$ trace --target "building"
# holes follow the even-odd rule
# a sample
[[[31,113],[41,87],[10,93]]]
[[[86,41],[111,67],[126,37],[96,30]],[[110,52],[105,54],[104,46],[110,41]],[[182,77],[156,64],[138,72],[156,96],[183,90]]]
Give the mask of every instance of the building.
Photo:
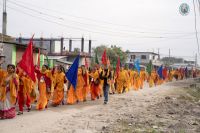
[[[140,64],[144,66],[145,66],[151,61],[153,62],[151,63],[155,66],[159,66],[163,64],[160,62],[160,55],[156,53],[152,52],[127,52],[127,59],[126,64],[134,64],[134,62],[137,58],[138,59],[140,60]]]
[[[186,68],[187,66],[188,70],[191,70],[195,68],[199,68],[198,63],[197,65],[195,61],[188,61],[183,59],[183,61],[181,63],[177,62],[176,62],[169,66],[174,69],[182,68]]]
[[[1,46],[0,57],[0,62],[3,62],[1,61],[2,59],[4,63],[0,66],[5,69],[6,68],[8,64],[12,64],[16,65],[21,59],[24,52],[27,47],[28,42],[26,43],[20,43],[16,42],[15,38],[5,35],[0,34],[0,42]],[[40,64],[44,64],[44,54],[46,49],[40,47],[34,46],[33,47],[33,54],[34,64],[37,65],[38,59],[38,53],[40,48],[41,53],[40,54]]]
[[[66,68],[72,64],[75,58],[79,53],[80,55],[80,65],[84,64],[85,60],[86,57],[89,64],[90,63],[91,55],[91,47],[92,41],[90,40],[86,40],[82,37],[83,38],[34,38],[33,41],[35,46],[45,49],[44,55],[46,56],[40,58],[44,59],[44,64],[49,64],[50,67],[52,67],[56,65],[61,65],[66,66]],[[20,37],[16,39],[16,42],[21,43],[29,43],[27,42],[31,39],[29,38],[24,38]],[[72,49],[73,41],[80,41],[80,48],[74,48],[74,50]],[[88,41],[88,44],[89,48],[87,53],[85,50],[84,51],[85,41]]]

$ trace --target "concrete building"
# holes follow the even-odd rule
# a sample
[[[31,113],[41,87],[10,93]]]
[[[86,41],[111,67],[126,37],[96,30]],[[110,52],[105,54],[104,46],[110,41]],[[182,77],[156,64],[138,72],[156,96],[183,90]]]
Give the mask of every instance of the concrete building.
[[[3,59],[5,61],[3,61],[4,63],[0,66],[5,69],[6,68],[8,64],[12,64],[16,65],[21,59],[24,52],[27,47],[28,42],[24,43],[18,43],[15,38],[7,35],[4,35],[0,33],[0,61],[1,63]],[[44,64],[44,54],[46,49],[38,46],[33,46],[33,52],[34,64],[37,65],[38,55],[39,48],[41,52],[40,55],[40,63],[41,65]]]
[[[83,38],[34,38],[33,41],[35,46],[40,47],[44,49],[46,49],[44,53],[45,54],[44,58],[44,62],[45,64],[49,64],[50,67],[52,67],[56,65],[61,65],[66,66],[66,68],[72,64],[75,58],[79,53],[80,55],[80,65],[84,64],[85,58],[87,58],[88,62],[89,63],[90,63],[91,55],[91,40],[86,40]],[[16,42],[21,43],[28,43],[28,42],[30,38],[24,38],[20,37],[16,39]],[[74,50],[72,49],[73,41],[80,41],[80,48],[74,48]],[[86,41],[90,42],[88,43],[89,47],[88,52],[84,51],[85,41]],[[79,49],[78,51],[76,50]]]
[[[163,64],[160,62],[160,55],[156,53],[152,52],[127,52],[127,57],[128,55],[127,59],[126,64],[134,64],[134,62],[137,58],[138,59],[140,60],[140,64],[144,66],[146,66],[151,60],[154,66],[159,66]]]

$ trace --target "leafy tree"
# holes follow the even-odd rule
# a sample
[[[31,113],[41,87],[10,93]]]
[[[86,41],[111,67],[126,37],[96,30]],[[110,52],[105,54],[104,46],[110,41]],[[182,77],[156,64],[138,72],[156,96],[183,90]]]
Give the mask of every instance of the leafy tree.
[[[120,62],[123,64],[125,64],[127,57],[126,51],[125,53],[121,48],[122,47],[118,47],[115,45],[111,45],[111,47],[109,47],[105,45],[102,45],[98,46],[94,48],[93,49],[94,56],[96,52],[97,53],[98,59],[101,64],[101,58],[104,50],[106,49],[107,53],[107,57],[109,58],[111,66],[113,66],[115,68],[116,66],[118,57],[120,57]],[[94,65],[94,58],[92,61]]]

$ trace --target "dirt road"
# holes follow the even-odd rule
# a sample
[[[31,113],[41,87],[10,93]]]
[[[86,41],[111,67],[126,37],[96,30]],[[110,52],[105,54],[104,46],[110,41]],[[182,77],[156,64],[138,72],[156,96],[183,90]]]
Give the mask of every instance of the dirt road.
[[[44,111],[37,111],[35,110],[28,113],[25,112],[23,116],[18,116],[14,119],[8,120],[0,120],[0,133],[97,133],[101,132],[112,133],[119,132],[123,133],[144,132],[187,132],[191,133],[200,132],[200,103],[199,99],[200,93],[200,89],[199,80],[186,80],[166,84],[152,88],[146,88],[139,91],[131,91],[127,93],[119,95],[111,95],[109,98],[109,102],[107,105],[103,105],[103,99],[96,101],[89,101],[84,103],[80,103],[76,105],[67,105],[56,107],[51,107]]]

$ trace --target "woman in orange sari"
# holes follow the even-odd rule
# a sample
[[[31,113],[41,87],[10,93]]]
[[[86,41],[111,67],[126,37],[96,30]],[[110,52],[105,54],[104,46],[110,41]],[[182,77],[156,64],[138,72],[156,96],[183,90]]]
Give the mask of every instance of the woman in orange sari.
[[[140,89],[143,89],[144,85],[144,81],[146,80],[146,73],[144,69],[143,68],[140,72]]]
[[[82,66],[82,73],[85,84],[83,88],[83,100],[85,103],[87,96],[87,95],[89,92],[90,87],[89,86],[89,76],[87,68],[84,66]]]
[[[31,93],[33,88],[32,85],[32,81],[23,70],[19,67],[17,69],[17,73],[19,77],[19,86],[18,97],[19,111],[17,115],[22,115],[24,110],[24,104],[26,104],[28,112],[30,112],[31,108],[31,100],[30,93]]]
[[[134,86],[133,87],[135,91],[138,91],[140,87],[141,82],[140,81],[140,77],[139,73],[135,70],[134,71]]]
[[[15,107],[17,95],[18,87],[19,89],[19,80],[17,74],[15,74],[15,66],[11,64],[7,66],[7,73],[4,74],[2,78],[2,80],[0,84],[0,118],[3,119],[10,119],[15,117],[16,116]]]
[[[54,83],[55,84],[54,89],[53,96],[53,100],[52,102],[53,106],[57,106],[60,105],[64,98],[64,82],[65,84],[67,80],[66,79],[64,69],[62,66],[58,66],[57,69],[57,73],[55,74]]]
[[[40,71],[36,69],[35,68],[36,75],[37,73],[38,82],[39,94],[40,94],[36,107],[36,109],[41,110],[45,109],[46,108],[47,108],[48,101],[48,97],[46,97],[50,94],[48,93],[51,93],[52,75],[51,71],[48,70],[48,66],[47,65],[43,65],[42,68],[42,70]]]
[[[99,73],[97,69],[95,68],[94,67],[91,74],[90,72],[89,76],[92,78],[91,83],[91,100],[95,100],[96,98],[99,99],[100,93],[100,86],[99,88],[100,82]]]
[[[76,94],[78,102],[82,102],[83,100],[83,88],[85,84],[85,82],[83,76],[82,70],[81,67],[78,69],[78,73],[77,77],[78,75],[77,79]]]
[[[121,67],[118,75],[116,79],[116,83],[117,87],[116,86],[117,93],[121,94],[121,92],[122,94],[125,89],[126,85],[126,74],[123,67]]]
[[[83,78],[82,71],[82,69],[80,68],[78,68],[77,81],[76,89],[73,89],[75,88],[71,85],[67,95],[67,103],[70,104],[74,104],[75,102],[79,103],[77,102],[83,101],[83,88],[85,84],[85,82]]]

